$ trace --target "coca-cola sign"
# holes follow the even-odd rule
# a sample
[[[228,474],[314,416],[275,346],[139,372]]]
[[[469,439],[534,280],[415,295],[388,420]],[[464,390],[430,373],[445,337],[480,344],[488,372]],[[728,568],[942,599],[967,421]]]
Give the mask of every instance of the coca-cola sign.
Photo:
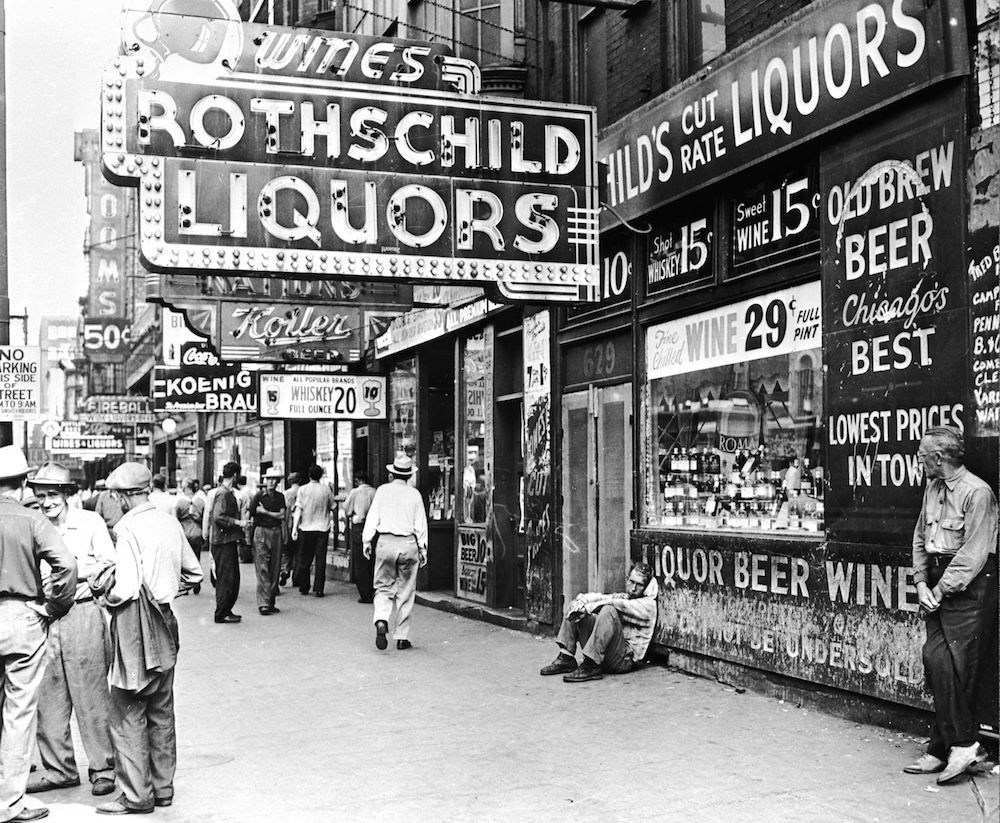
[[[231,363],[225,362],[211,349],[207,343],[187,343],[182,347],[179,362],[180,369],[187,374],[202,376],[208,376],[230,374],[239,371],[239,363]]]
[[[359,309],[340,305],[303,305],[292,302],[265,304],[227,301],[220,303],[217,349],[223,361],[256,362],[339,363],[357,362],[361,358],[362,314]]]

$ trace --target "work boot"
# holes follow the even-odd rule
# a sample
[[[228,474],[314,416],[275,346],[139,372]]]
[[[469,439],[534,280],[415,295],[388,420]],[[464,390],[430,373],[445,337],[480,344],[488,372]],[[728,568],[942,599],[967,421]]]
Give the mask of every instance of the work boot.
[[[555,660],[551,663],[541,668],[539,673],[543,676],[566,674],[574,671],[577,667],[577,663],[574,656],[565,651],[561,651]]]
[[[602,667],[584,655],[583,662],[575,670],[563,677],[564,682],[572,683],[603,679]]]

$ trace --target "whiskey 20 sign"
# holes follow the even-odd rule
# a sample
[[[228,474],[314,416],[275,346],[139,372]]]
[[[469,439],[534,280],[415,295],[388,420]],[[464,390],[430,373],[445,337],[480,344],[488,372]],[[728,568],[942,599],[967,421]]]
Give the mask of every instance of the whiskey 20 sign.
[[[163,272],[259,271],[289,277],[413,281],[464,281],[495,288],[505,299],[581,301],[597,300],[597,197],[593,108],[477,96],[478,67],[429,44],[242,23],[228,0],[206,4],[206,18],[164,12],[164,0],[144,0],[123,17],[123,53],[105,73],[102,106],[104,174],[121,184],[140,187],[140,251],[147,269]]]

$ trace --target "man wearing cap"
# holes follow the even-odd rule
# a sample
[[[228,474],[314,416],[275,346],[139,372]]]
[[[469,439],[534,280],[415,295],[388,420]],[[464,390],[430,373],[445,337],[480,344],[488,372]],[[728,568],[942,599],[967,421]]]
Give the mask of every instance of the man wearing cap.
[[[253,525],[253,549],[257,581],[257,605],[261,615],[271,615],[281,611],[274,605],[278,587],[278,578],[281,559],[283,524],[286,511],[284,495],[276,490],[283,473],[272,466],[264,475],[265,489],[258,490],[250,502],[249,510]]]
[[[37,820],[48,815],[48,808],[25,808],[24,799],[36,729],[38,692],[43,678],[46,662],[47,623],[66,614],[73,604],[77,583],[76,561],[56,530],[42,513],[23,507],[20,502],[28,467],[23,454],[16,446],[0,446],[0,692],[4,697],[0,711],[0,822]],[[43,589],[39,564],[43,559],[50,567],[49,588]]]
[[[417,489],[408,485],[413,469],[412,458],[400,453],[392,464],[387,465],[391,481],[380,486],[373,496],[362,533],[363,550],[367,559],[372,557],[372,544],[376,539],[374,583],[374,623],[376,630],[376,647],[381,651],[387,647],[388,622],[395,604],[396,608],[396,628],[394,633],[397,649],[402,650],[412,647],[408,638],[410,620],[415,594],[418,567],[426,566],[428,530],[423,498]]]
[[[115,539],[113,528],[121,518],[123,513],[118,502],[111,494],[106,485],[106,480],[100,480],[95,484],[99,490],[95,507],[95,511],[104,519],[105,523],[111,534],[112,540]]]
[[[212,501],[212,541],[211,550],[215,564],[216,584],[216,606],[214,618],[216,623],[239,623],[242,618],[231,611],[238,597],[240,581],[238,546],[247,522],[242,519],[238,503],[233,491],[240,469],[236,462],[228,462],[223,467],[220,485]]]
[[[319,482],[325,473],[320,466],[314,464],[307,469],[309,483],[301,487],[297,495],[293,514],[292,539],[298,542],[298,561],[293,581],[298,587],[301,594],[308,595],[310,590],[310,579],[313,562],[315,560],[315,576],[313,580],[313,591],[317,597],[323,597],[325,592],[327,546],[332,517],[336,504],[334,493],[327,484]]]
[[[93,586],[113,612],[139,600],[144,590],[159,612],[159,627],[164,625],[174,646],[164,654],[169,664],[148,668],[133,661],[148,660],[151,650],[147,644],[147,625],[140,620],[118,621],[114,638],[116,661],[109,675],[111,698],[111,734],[115,749],[117,780],[122,793],[115,801],[98,806],[97,813],[115,815],[151,812],[155,806],[170,806],[173,798],[173,780],[176,768],[176,739],[173,700],[174,664],[178,645],[177,624],[170,605],[179,593],[185,593],[202,579],[202,570],[177,519],[156,508],[148,499],[152,476],[147,466],[128,461],[113,471],[108,479],[108,489],[117,497],[125,514],[115,528],[118,537],[113,581],[104,587],[97,580]]]
[[[68,469],[59,463],[47,462],[27,481],[40,502],[42,510],[75,557],[78,571],[75,605],[67,614],[50,624],[47,651],[48,662],[39,695],[37,741],[42,768],[33,774],[26,789],[30,793],[81,785],[80,776],[75,758],[70,726],[71,715],[75,712],[81,740],[88,762],[89,778],[93,795],[104,795],[114,791],[114,755],[108,724],[110,701],[107,679],[110,661],[107,624],[87,582],[103,568],[115,562],[115,550],[103,520],[97,513],[69,506],[68,497],[77,490]]]

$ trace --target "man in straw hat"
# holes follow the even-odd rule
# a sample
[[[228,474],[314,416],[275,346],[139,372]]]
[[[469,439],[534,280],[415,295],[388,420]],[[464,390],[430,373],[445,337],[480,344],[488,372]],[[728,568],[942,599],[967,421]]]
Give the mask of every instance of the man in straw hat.
[[[114,653],[109,680],[111,688],[111,734],[115,749],[118,786],[123,791],[117,800],[97,806],[98,813],[115,815],[151,812],[155,806],[170,806],[174,795],[173,780],[176,767],[176,739],[173,700],[174,667],[178,643],[177,624],[171,605],[178,593],[184,593],[202,580],[202,571],[178,521],[149,502],[148,496],[152,479],[149,469],[140,463],[125,462],[111,473],[106,484],[121,504],[124,514],[117,524],[116,563],[113,580],[95,580],[94,590],[104,595],[106,605],[112,610]]]
[[[107,679],[109,664],[107,624],[87,582],[103,568],[116,562],[114,548],[103,518],[94,512],[69,506],[68,499],[77,489],[68,469],[57,462],[47,462],[27,481],[40,502],[42,510],[75,557],[78,569],[78,583],[75,594],[75,608],[50,624],[47,653],[48,663],[39,696],[37,742],[42,768],[32,775],[27,787],[29,793],[81,785],[75,756],[69,720],[74,711],[89,767],[89,777],[93,795],[104,795],[114,791],[114,754],[107,722],[111,710]]]
[[[47,621],[62,617],[72,607],[77,584],[76,562],[56,530],[42,513],[21,506],[20,502],[28,467],[22,451],[14,446],[0,447],[0,687],[4,696],[0,734],[0,822],[37,820],[48,815],[48,808],[25,808],[24,799],[36,729],[37,699],[46,664]],[[49,590],[43,589],[39,564],[42,559],[50,566]]]
[[[374,623],[376,630],[376,647],[381,651],[387,647],[388,622],[394,605],[397,613],[395,635],[397,650],[410,649],[409,626],[415,595],[418,566],[426,566],[428,531],[423,498],[417,489],[407,484],[414,471],[411,457],[399,453],[392,464],[387,465],[391,479],[376,490],[369,509],[362,534],[363,550],[367,559],[372,557],[372,544],[376,539],[374,583]]]
[[[249,503],[249,512],[253,525],[253,550],[257,580],[257,605],[261,615],[271,615],[280,611],[275,605],[281,559],[283,527],[286,512],[284,495],[277,491],[277,485],[283,474],[279,469],[272,467],[267,469],[264,476],[265,488],[257,491]]]

